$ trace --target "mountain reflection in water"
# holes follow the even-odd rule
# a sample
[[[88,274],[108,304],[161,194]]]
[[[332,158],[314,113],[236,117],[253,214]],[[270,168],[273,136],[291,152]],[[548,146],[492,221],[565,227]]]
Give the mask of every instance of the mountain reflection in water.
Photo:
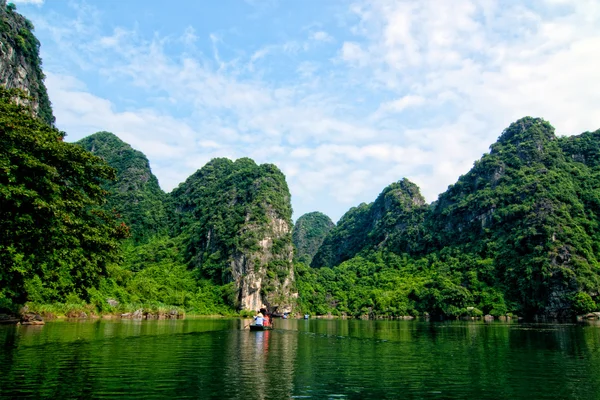
[[[188,319],[171,321],[100,321],[50,322],[41,327],[0,326],[0,397],[59,398],[242,398],[246,399],[335,398],[464,398],[594,399],[600,392],[600,326],[597,322],[580,324],[539,324],[460,322],[326,320],[276,320],[274,331],[254,332],[244,329],[245,321],[233,319]]]

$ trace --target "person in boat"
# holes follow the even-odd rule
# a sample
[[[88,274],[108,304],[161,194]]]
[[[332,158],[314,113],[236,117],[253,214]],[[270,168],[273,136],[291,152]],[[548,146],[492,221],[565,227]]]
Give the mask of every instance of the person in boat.
[[[254,325],[264,326],[263,325],[265,320],[263,314],[259,311],[257,315],[254,318]]]
[[[266,308],[261,308],[258,312],[264,316],[263,326],[270,326],[272,323],[271,314],[269,313],[268,312]]]
[[[272,324],[272,319],[271,315],[266,313],[264,318],[263,325],[266,326],[271,326]]]

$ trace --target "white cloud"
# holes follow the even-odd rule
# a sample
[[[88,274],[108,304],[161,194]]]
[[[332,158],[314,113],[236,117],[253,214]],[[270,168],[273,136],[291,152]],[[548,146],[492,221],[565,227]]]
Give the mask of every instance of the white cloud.
[[[386,117],[385,124],[393,124],[395,114],[417,108],[424,119],[410,123],[412,129],[400,129],[408,142],[428,151],[432,157],[430,172],[415,176],[429,200],[466,172],[509,123],[525,115],[540,116],[550,121],[560,134],[574,134],[600,127],[600,115],[596,111],[600,106],[600,82],[596,79],[600,66],[600,57],[591,56],[600,53],[600,3],[593,1],[547,1],[547,5],[538,2],[527,6],[522,3],[514,4],[491,0],[483,1],[460,0],[451,2],[382,0],[358,2],[352,10],[359,19],[353,30],[363,39],[344,43],[341,49],[341,58],[354,68],[363,67],[357,73],[374,82],[378,90],[392,94],[397,99],[383,102],[371,116],[373,123]],[[550,9],[560,3],[560,10]]]
[[[363,50],[359,44],[352,42],[344,42],[342,46],[341,53],[341,58],[345,61],[356,64],[360,66],[363,66],[367,64],[369,55],[366,51]]]
[[[173,43],[199,47],[202,35],[193,26],[177,34],[144,36],[136,29],[115,28],[110,35],[100,34],[101,17],[91,8],[81,7],[75,20],[41,17],[34,21],[38,30],[45,30],[54,39],[57,53],[44,57],[50,94],[59,126],[74,140],[99,130],[112,131],[148,156],[163,188],[171,189],[213,157],[252,157],[258,162],[274,162],[286,173],[297,214],[318,209],[337,219],[350,206],[373,199],[387,185],[406,176],[417,183],[430,202],[470,168],[509,123],[525,115],[546,117],[561,133],[575,133],[600,127],[600,82],[596,79],[600,66],[600,4],[591,0],[543,0],[533,3],[506,3],[499,0],[412,1],[392,0],[358,1],[351,6],[352,24],[344,34],[334,33],[340,46],[323,46],[334,39],[328,32],[301,30],[295,38],[286,36],[278,43],[265,43],[231,52],[232,43],[223,30],[204,38],[210,45],[202,52],[173,53]],[[129,107],[94,93],[72,71],[82,71],[118,84],[125,90],[137,93]],[[166,99],[160,107],[138,98]],[[325,57],[313,58],[311,49],[329,53]]]
[[[366,2],[358,9],[361,27],[369,26],[366,44],[342,47],[342,52],[351,48],[343,58],[350,62],[359,58],[366,69],[375,71],[374,76],[383,86],[392,90],[411,94],[403,99],[417,99],[446,93],[455,96],[454,106],[461,112],[475,112],[483,118],[495,119],[489,126],[497,132],[503,128],[493,123],[499,120],[504,124],[519,116],[531,114],[545,116],[564,133],[575,133],[596,127],[599,122],[594,111],[599,106],[598,87],[594,72],[600,69],[600,58],[589,56],[600,52],[600,4],[594,1],[562,1],[561,5],[569,7],[556,16],[540,5],[537,9],[489,0],[485,2],[462,0],[450,2],[426,1],[421,2],[391,1]],[[385,102],[381,107],[386,110],[394,105]],[[403,109],[404,103],[400,99],[399,107]]]
[[[400,113],[404,110],[410,107],[417,107],[423,105],[426,101],[424,97],[417,95],[407,95],[395,100],[382,103],[376,111],[371,115],[371,119],[376,120],[381,118],[389,114]]]
[[[328,42],[332,42],[334,41],[333,37],[326,32],[324,31],[317,31],[313,33],[312,32],[311,37],[312,39],[317,41]]]

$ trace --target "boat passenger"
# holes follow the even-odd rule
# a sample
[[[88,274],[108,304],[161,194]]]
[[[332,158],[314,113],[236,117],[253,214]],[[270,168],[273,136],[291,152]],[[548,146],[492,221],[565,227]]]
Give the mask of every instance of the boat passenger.
[[[262,313],[260,312],[254,317],[255,325],[263,326],[264,321],[264,317]]]
[[[272,318],[270,314],[266,314],[264,318],[263,325],[266,326],[271,326],[272,324]]]

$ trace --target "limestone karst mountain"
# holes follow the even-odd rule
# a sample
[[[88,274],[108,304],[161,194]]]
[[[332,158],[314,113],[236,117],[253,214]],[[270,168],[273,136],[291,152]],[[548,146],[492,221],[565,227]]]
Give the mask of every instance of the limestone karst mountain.
[[[406,313],[428,313],[459,316],[475,309],[496,315],[513,312],[529,316],[560,318],[592,310],[599,299],[600,279],[600,131],[569,137],[557,137],[552,126],[542,119],[526,117],[510,125],[486,154],[464,175],[431,205],[426,205],[415,186],[403,181],[403,191],[385,189],[374,203],[351,208],[328,234],[312,262],[313,267],[334,267],[333,280],[342,279],[341,274],[363,276],[377,271],[368,287],[347,290],[370,290],[370,295],[361,294],[361,298],[372,296],[362,307],[376,313],[388,313],[399,306],[383,306],[395,297]],[[329,284],[322,280],[329,306],[344,304],[333,292],[341,293],[339,286],[326,289]],[[384,283],[376,283],[384,270],[398,282],[396,288],[381,290]]]
[[[290,311],[294,304],[296,295],[294,271],[292,262],[293,250],[291,235],[292,228],[290,195],[284,176],[278,168],[270,164],[256,165],[252,160],[245,158],[234,161],[222,158],[213,160],[195,173],[171,193],[174,210],[176,232],[188,237],[186,255],[189,262],[205,276],[220,284],[235,282],[237,307],[242,309],[256,310],[264,305],[281,312]]]
[[[335,225],[328,216],[319,212],[310,212],[299,217],[294,226],[292,236],[292,240],[297,251],[296,256],[298,260],[306,264],[310,265],[312,259],[320,247],[325,237],[328,233]]]
[[[343,216],[338,223],[325,237],[323,243],[312,260],[312,267],[334,266],[353,257],[364,249],[385,246],[399,252],[406,252],[419,245],[420,238],[424,214],[427,209],[427,205],[417,186],[406,178],[401,180],[386,187],[373,203],[360,205],[352,208]]]
[[[8,89],[16,88],[23,90],[32,100],[18,100],[29,106],[34,114],[48,124],[53,124],[55,119],[52,110],[51,105],[44,82],[45,76],[41,68],[42,63],[39,54],[40,43],[33,33],[34,28],[32,23],[16,11],[14,5],[6,3],[6,0],[0,0],[0,84]]]

